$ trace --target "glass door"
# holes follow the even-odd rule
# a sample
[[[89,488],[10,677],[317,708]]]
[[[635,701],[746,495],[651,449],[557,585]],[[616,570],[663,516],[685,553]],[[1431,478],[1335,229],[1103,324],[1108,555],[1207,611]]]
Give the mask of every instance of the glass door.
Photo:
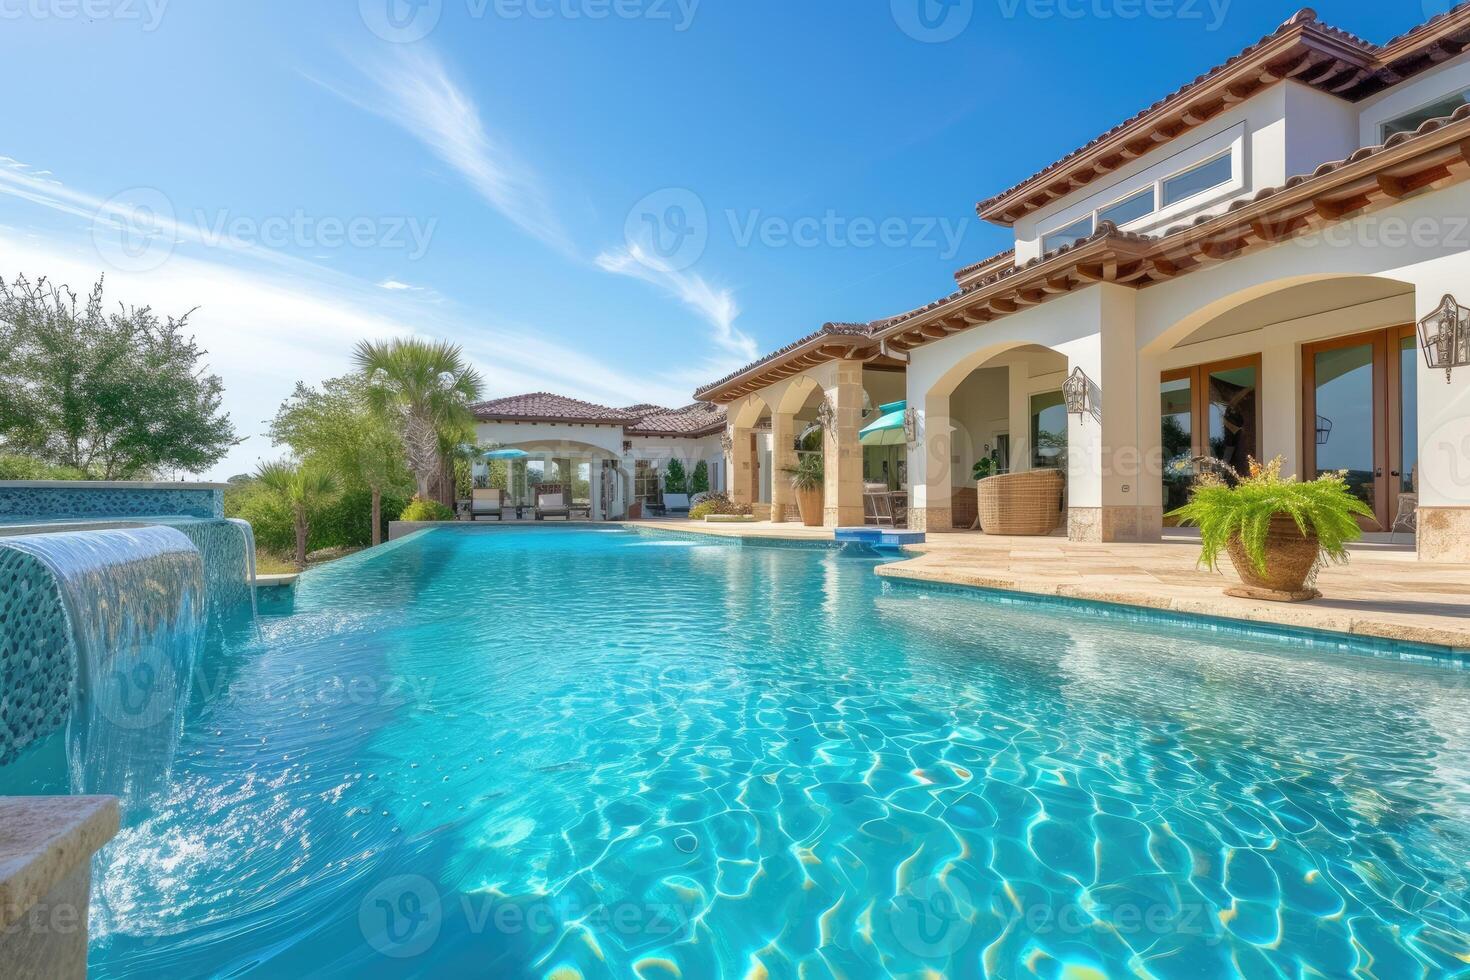
[[[1185,504],[1200,467],[1193,462],[1197,457],[1209,457],[1242,475],[1247,474],[1249,458],[1260,459],[1261,421],[1259,388],[1260,372],[1259,354],[1240,358],[1163,372],[1160,387],[1162,431],[1164,502],[1165,513]]]
[[[1303,346],[1304,478],[1311,479],[1325,472],[1343,471],[1351,491],[1373,509],[1374,520],[1361,520],[1366,528],[1387,530],[1393,525],[1400,498],[1415,491],[1417,447],[1417,349],[1411,327],[1395,327]]]

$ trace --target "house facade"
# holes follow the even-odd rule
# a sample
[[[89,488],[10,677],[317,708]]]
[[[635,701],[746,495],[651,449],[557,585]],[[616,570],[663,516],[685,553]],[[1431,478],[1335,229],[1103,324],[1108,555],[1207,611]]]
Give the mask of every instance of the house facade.
[[[1342,469],[1383,530],[1417,527],[1418,553],[1426,559],[1470,562],[1470,363],[1447,372],[1440,363],[1469,360],[1470,232],[1470,7],[1445,14],[1386,44],[1373,44],[1300,13],[1259,43],[1039,173],[976,206],[979,217],[1014,231],[1014,248],[956,272],[957,290],[921,308],[866,324],[832,324],[696,393],[728,407],[730,487],[738,497],[757,493],[749,435],[767,415],[779,454],[799,401],[806,411],[815,392],[828,429],[828,524],[861,523],[861,450],[857,442],[869,374],[901,376],[909,414],[906,474],[911,526],[937,531],[972,526],[974,461],[986,456],[999,470],[1065,469],[1068,537],[1081,541],[1156,541],[1195,473],[1191,458],[1207,454],[1243,470],[1247,458],[1285,457],[1287,471],[1306,477]],[[772,490],[772,519],[787,518],[780,491]],[[1447,296],[1457,309],[1440,316]]]
[[[474,466],[475,483],[505,490],[511,504],[534,504],[534,487],[542,482],[568,485],[574,503],[589,505],[594,520],[617,519],[645,513],[661,505],[664,479],[671,461],[678,460],[689,476],[703,462],[712,490],[724,489],[723,442],[725,407],[700,402],[674,409],[648,404],[616,408],[544,392],[490,400],[473,405],[478,445],[524,452],[523,458],[481,461]]]

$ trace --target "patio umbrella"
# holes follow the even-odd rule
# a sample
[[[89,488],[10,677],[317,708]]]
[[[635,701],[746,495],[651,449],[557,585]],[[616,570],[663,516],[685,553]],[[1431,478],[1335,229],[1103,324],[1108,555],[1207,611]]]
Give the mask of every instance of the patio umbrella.
[[[513,448],[505,448],[488,451],[483,454],[483,458],[490,460],[513,460],[526,458],[530,455],[525,451]]]
[[[907,406],[906,401],[899,401],[879,406],[880,417],[860,431],[860,443],[864,446],[894,446],[905,445],[907,441],[904,426],[904,418]]]

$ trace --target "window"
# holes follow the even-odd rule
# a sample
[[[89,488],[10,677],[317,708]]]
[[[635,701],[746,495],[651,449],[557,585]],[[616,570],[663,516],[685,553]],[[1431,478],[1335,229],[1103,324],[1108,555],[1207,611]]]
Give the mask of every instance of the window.
[[[1048,234],[1043,239],[1043,252],[1048,253],[1073,244],[1090,236],[1093,232],[1093,217],[1089,215],[1076,223]]]
[[[662,506],[662,493],[659,467],[657,463],[649,460],[636,460],[635,464],[634,481],[634,500],[649,506]]]
[[[1233,176],[1233,160],[1230,152],[1222,155],[1162,181],[1163,205],[1166,207],[1213,188],[1230,182]]]
[[[1152,213],[1155,209],[1155,192],[1152,186],[1141,192],[1100,210],[1097,215],[1098,221],[1110,221],[1120,227],[1127,223]]]
[[[1030,405],[1032,469],[1061,468],[1066,465],[1066,453],[1068,437],[1068,417],[1063,396],[1061,390],[1031,396]]]
[[[1381,140],[1385,142],[1392,136],[1399,133],[1412,132],[1428,120],[1450,115],[1462,106],[1470,102],[1470,90],[1463,92],[1435,102],[1390,120],[1381,126]]]

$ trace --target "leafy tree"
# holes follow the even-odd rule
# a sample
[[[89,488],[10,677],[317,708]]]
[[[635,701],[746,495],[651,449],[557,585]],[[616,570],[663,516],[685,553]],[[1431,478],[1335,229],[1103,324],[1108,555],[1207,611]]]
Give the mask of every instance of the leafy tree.
[[[145,476],[173,469],[197,472],[216,464],[237,441],[228,415],[220,411],[223,383],[200,362],[206,353],[186,331],[190,313],[161,320],[148,308],[121,307],[109,316],[103,310],[103,284],[100,279],[84,303],[66,287],[20,278],[8,283],[0,280],[0,435],[7,449],[107,480]]]
[[[261,463],[256,475],[260,483],[291,509],[295,534],[295,563],[298,569],[305,569],[311,514],[337,494],[337,483],[330,473],[314,465],[298,464],[288,461]]]
[[[287,444],[298,459],[332,473],[347,490],[363,488],[370,492],[372,545],[382,541],[382,503],[384,494],[406,495],[411,482],[404,458],[402,443],[396,431],[370,403],[368,382],[360,375],[355,374],[324,381],[319,389],[298,383],[293,394],[279,409],[268,431],[275,445]]]
[[[681,460],[674,458],[669,463],[665,471],[664,484],[664,492],[668,494],[682,494],[686,492],[687,482],[687,477],[685,469]]]
[[[414,475],[419,498],[430,498],[430,482],[444,475],[441,437],[447,432],[474,426],[469,404],[479,398],[483,385],[481,376],[466,361],[460,347],[447,342],[431,342],[416,338],[400,339],[384,342],[361,341],[354,350],[355,361],[367,380],[369,404],[396,424],[402,438],[408,464]]]
[[[708,465],[706,461],[700,460],[695,467],[689,480],[689,493],[694,494],[706,493],[710,491]]]

